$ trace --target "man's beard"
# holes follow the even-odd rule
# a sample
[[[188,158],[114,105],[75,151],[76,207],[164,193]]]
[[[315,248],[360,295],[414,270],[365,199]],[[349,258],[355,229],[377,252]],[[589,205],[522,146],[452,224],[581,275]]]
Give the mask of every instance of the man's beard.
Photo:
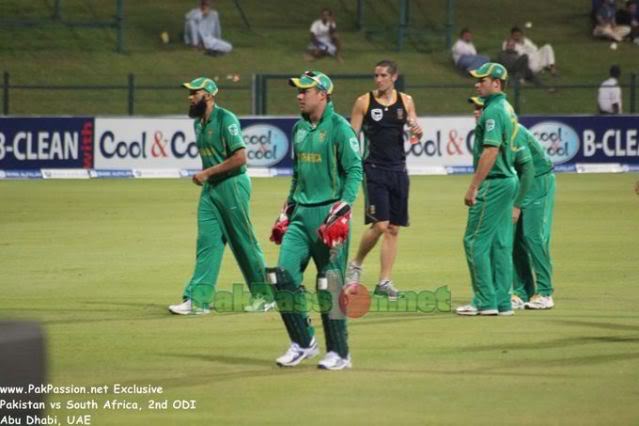
[[[188,114],[190,118],[200,118],[204,116],[206,109],[207,105],[205,100],[201,99],[198,103],[190,105]]]

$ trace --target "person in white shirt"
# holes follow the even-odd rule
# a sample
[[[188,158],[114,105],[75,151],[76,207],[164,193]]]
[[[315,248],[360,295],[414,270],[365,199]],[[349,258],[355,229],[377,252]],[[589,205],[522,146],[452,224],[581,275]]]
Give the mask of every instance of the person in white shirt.
[[[198,8],[194,8],[185,15],[184,43],[188,45],[197,48],[203,47],[207,52],[214,55],[228,53],[232,51],[232,44],[226,41],[221,38],[221,26],[217,10],[212,9],[210,0],[200,0]]]
[[[305,59],[310,60],[318,59],[325,56],[330,56],[334,57],[341,62],[342,60],[340,53],[341,47],[340,39],[337,35],[335,17],[331,9],[325,8],[321,10],[320,19],[313,22],[310,28],[310,37],[311,41],[307,48]]]
[[[463,28],[460,33],[460,38],[455,43],[452,48],[452,52],[453,60],[457,68],[465,72],[481,67],[485,63],[489,62],[490,58],[486,56],[477,54],[477,51],[473,43],[473,37],[471,31],[467,28]]]
[[[528,38],[524,36],[523,30],[516,26],[511,29],[510,39],[514,41],[514,49],[521,55],[527,55],[530,69],[536,74],[545,69],[549,70],[552,75],[556,75],[555,55],[553,47],[549,44],[544,44],[543,46],[539,47]],[[505,50],[508,40],[505,40],[502,45],[502,49]]]
[[[598,108],[600,114],[622,114],[622,95],[620,86],[618,81],[621,75],[621,68],[617,65],[612,65],[609,72],[610,77],[601,84],[598,90]]]

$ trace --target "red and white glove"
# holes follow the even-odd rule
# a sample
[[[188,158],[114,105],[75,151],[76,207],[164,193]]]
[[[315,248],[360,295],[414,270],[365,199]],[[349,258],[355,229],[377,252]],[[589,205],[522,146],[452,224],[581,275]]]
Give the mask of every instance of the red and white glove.
[[[329,211],[328,215],[318,230],[318,234],[323,243],[330,248],[334,248],[340,245],[348,238],[349,232],[349,224],[351,217],[351,209],[349,204],[342,201],[334,203]]]
[[[288,229],[289,221],[289,216],[292,214],[296,204],[292,203],[286,202],[283,207],[281,212],[272,228],[271,235],[269,239],[277,245],[281,245],[284,235]]]

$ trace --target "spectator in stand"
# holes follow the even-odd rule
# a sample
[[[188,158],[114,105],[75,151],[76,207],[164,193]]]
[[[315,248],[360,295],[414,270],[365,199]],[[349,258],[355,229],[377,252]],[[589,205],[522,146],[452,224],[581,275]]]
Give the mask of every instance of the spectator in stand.
[[[625,8],[618,11],[616,15],[616,21],[618,25],[630,27],[631,31],[629,35],[629,39],[636,44],[639,44],[639,7],[636,1],[630,0],[625,2]]]
[[[616,21],[616,4],[615,0],[605,0],[598,10],[596,16],[596,25],[593,31],[593,36],[611,40],[618,42],[622,41],[631,31],[630,26],[618,25]]]
[[[532,72],[536,74],[544,70],[549,70],[552,75],[556,75],[555,56],[553,47],[549,44],[544,44],[543,46],[539,47],[523,34],[523,30],[516,26],[511,29],[510,39],[514,42],[513,46],[515,51],[520,55],[528,55],[528,65]],[[502,49],[505,50],[509,40],[505,40],[502,45]]]
[[[194,8],[185,15],[185,21],[184,40],[186,44],[195,48],[204,48],[207,54],[218,55],[228,53],[232,51],[232,45],[221,38],[221,27],[218,12],[211,7],[212,0],[200,0],[198,8]]]
[[[619,79],[621,75],[621,68],[617,65],[612,65],[609,71],[609,75],[610,77],[601,84],[598,90],[598,109],[600,114],[622,114],[622,93],[619,84]]]
[[[452,48],[452,56],[456,67],[465,73],[469,72],[471,70],[477,69],[485,63],[489,62],[490,58],[486,56],[477,54],[477,51],[473,43],[473,37],[471,31],[467,28],[463,28],[460,33],[460,38],[455,43]]]
[[[504,66],[510,74],[513,80],[518,80],[521,82],[528,82],[532,83],[536,86],[541,86],[541,83],[539,79],[530,68],[528,55],[526,54],[521,55],[516,49],[514,40],[511,38],[505,41],[503,50],[499,53],[496,61]]]
[[[311,61],[317,59],[327,56],[335,57],[340,63],[343,60],[340,54],[341,46],[341,42],[336,31],[336,26],[335,17],[331,9],[325,8],[321,10],[320,18],[313,22],[310,28],[310,37],[311,41],[304,56],[307,61]]]

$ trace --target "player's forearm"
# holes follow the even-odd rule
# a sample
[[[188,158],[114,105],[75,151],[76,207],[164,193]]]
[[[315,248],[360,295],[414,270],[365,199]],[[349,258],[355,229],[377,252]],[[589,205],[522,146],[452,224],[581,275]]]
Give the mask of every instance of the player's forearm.
[[[535,170],[534,165],[532,161],[529,161],[521,165],[521,170],[519,174],[520,181],[518,193],[515,199],[514,203],[514,207],[521,208],[528,193],[534,181],[535,177]]]
[[[246,152],[243,148],[234,152],[232,156],[225,160],[221,163],[211,167],[204,170],[208,178],[226,174],[236,170],[246,164]]]
[[[359,112],[360,111],[356,108],[352,111],[351,118],[351,123],[350,121],[351,126],[357,135],[360,131],[362,126],[363,120],[363,114]]]
[[[471,187],[478,188],[485,179],[494,165],[498,154],[499,153],[499,149],[495,147],[485,147],[481,155],[475,172],[471,181]]]
[[[350,205],[353,204],[357,196],[358,191],[362,181],[363,175],[363,171],[361,161],[357,161],[352,163],[348,169],[346,169],[346,176],[342,193],[341,199]]]

